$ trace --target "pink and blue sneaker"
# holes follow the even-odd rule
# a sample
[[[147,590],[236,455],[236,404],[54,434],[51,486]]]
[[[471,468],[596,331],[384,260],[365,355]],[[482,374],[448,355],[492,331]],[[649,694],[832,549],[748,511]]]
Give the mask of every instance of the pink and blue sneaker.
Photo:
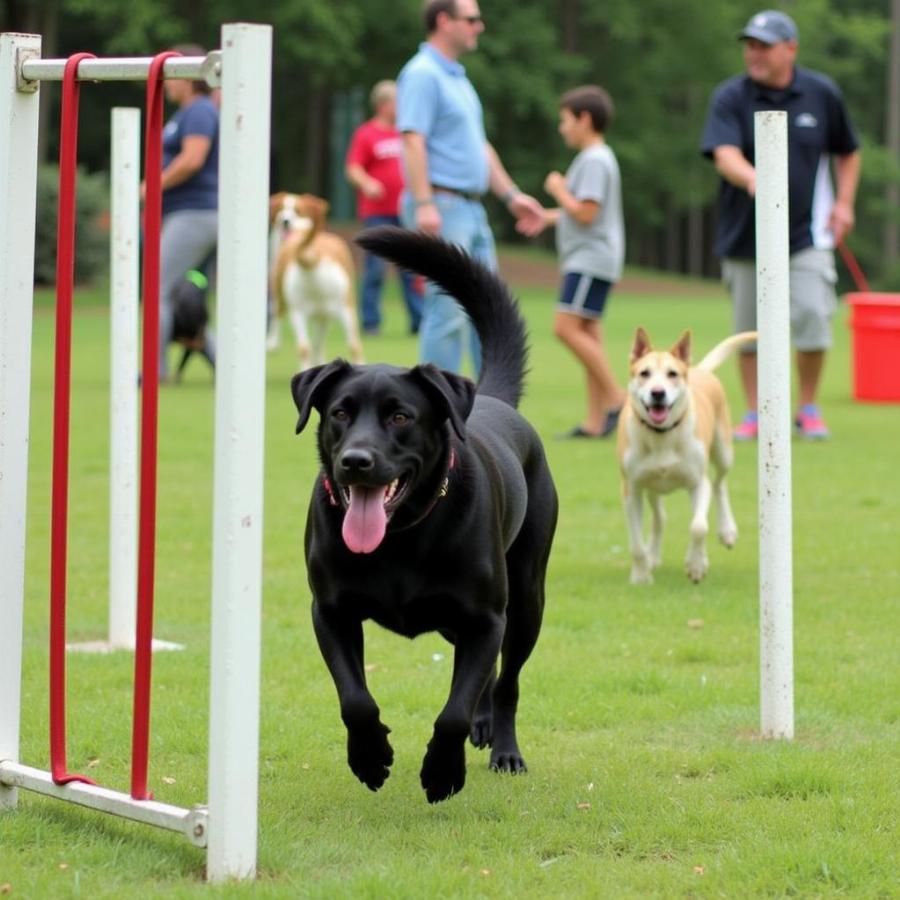
[[[734,441],[745,442],[755,441],[758,436],[758,415],[756,411],[748,411],[741,422],[735,428],[733,432]]]
[[[795,418],[795,425],[798,436],[807,440],[824,440],[830,438],[830,432],[823,420],[816,404],[807,404],[801,407]]]

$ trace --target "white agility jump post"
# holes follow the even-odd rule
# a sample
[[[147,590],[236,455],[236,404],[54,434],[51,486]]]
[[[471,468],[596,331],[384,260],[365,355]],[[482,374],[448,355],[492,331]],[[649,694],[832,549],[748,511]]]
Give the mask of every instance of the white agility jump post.
[[[760,659],[761,731],[763,737],[791,739],[794,733],[794,704],[792,610],[793,601],[792,546],[791,417],[790,315],[787,114],[783,111],[755,112],[757,293],[759,426],[758,457],[760,556]]]
[[[186,810],[87,784],[56,785],[48,774],[20,763],[19,752],[29,389],[37,155],[38,87],[40,81],[63,79],[65,60],[41,60],[39,36],[0,35],[0,275],[0,601],[0,807],[14,807],[19,787],[183,833],[196,845],[207,847],[207,876],[210,881],[252,878],[256,873],[265,368],[265,318],[272,27],[240,23],[222,26],[222,51],[199,57],[169,58],[163,66],[163,77],[216,80],[221,69],[220,171],[218,339],[215,415],[209,774],[208,806]],[[78,70],[79,81],[147,80],[150,58],[83,61]]]
[[[138,449],[140,242],[141,116],[139,108],[116,107],[111,113],[110,246],[110,414],[109,551],[109,615],[107,639],[67,644],[68,651],[98,653],[120,650],[134,650],[136,639],[138,508]],[[182,650],[184,645],[153,638],[152,650]]]
[[[0,34],[0,624],[0,759],[19,760],[27,485],[31,366],[38,129],[38,99],[17,89],[17,71],[23,56],[40,56],[41,40],[36,36]],[[0,784],[0,808],[16,805],[16,790]]]
[[[210,830],[207,869],[209,880],[253,877],[256,865],[261,617],[262,519],[265,418],[266,310],[271,58],[272,30],[269,26],[233,25],[223,27],[218,258],[216,403],[215,419],[209,785]]]
[[[140,178],[141,114],[137,108],[113,108],[112,113],[110,299],[110,349],[111,371],[110,422],[110,514],[109,607],[108,643],[111,648],[134,648],[136,626],[136,598],[138,495],[138,335]]]

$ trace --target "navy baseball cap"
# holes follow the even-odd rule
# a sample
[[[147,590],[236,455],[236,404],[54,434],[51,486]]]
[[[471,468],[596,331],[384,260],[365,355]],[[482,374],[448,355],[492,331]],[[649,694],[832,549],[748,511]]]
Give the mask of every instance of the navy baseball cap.
[[[798,39],[798,29],[793,20],[785,13],[775,10],[765,10],[754,15],[749,21],[746,26],[738,35],[739,41],[751,38],[766,44],[771,45],[787,41],[793,41]]]

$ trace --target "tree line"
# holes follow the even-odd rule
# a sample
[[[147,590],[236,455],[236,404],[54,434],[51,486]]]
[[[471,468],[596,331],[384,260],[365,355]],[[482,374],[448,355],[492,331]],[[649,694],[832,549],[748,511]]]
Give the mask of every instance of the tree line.
[[[520,187],[549,203],[541,188],[546,171],[565,168],[571,156],[556,132],[558,98],[563,91],[582,83],[603,84],[616,102],[616,117],[608,136],[622,167],[630,262],[675,271],[712,276],[719,271],[711,252],[717,180],[711,163],[699,156],[698,145],[709,96],[717,82],[743,69],[737,33],[760,5],[734,0],[711,5],[707,0],[604,0],[481,0],[486,27],[478,51],[461,59],[484,104],[488,133]],[[222,21],[266,21],[274,27],[272,187],[327,195],[338,213],[350,214],[349,191],[342,178],[343,153],[351,128],[367,115],[366,96],[374,81],[395,76],[423,38],[420,0],[271,0],[254,15],[241,0],[196,0],[189,4],[165,0],[1,0],[0,30],[42,33],[45,56],[64,56],[83,49],[105,56],[148,55],[187,40],[216,48]],[[826,72],[841,85],[863,144],[863,175],[857,207],[857,227],[849,242],[873,285],[888,289],[900,287],[900,263],[897,249],[900,119],[896,30],[900,16],[900,0],[794,0],[778,4],[799,24],[801,64]],[[143,105],[141,86],[105,84],[81,91],[80,160],[92,172],[109,167],[109,110],[112,105]],[[56,154],[57,85],[44,85],[42,154],[51,162]],[[494,210],[498,237],[516,239],[508,217]]]

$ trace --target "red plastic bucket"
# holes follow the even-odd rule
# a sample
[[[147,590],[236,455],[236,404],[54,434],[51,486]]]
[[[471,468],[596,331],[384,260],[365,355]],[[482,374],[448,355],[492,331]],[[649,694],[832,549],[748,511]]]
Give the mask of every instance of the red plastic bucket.
[[[851,311],[849,323],[852,333],[853,394],[854,399],[879,402],[900,402],[900,293],[847,293],[846,298]]]

